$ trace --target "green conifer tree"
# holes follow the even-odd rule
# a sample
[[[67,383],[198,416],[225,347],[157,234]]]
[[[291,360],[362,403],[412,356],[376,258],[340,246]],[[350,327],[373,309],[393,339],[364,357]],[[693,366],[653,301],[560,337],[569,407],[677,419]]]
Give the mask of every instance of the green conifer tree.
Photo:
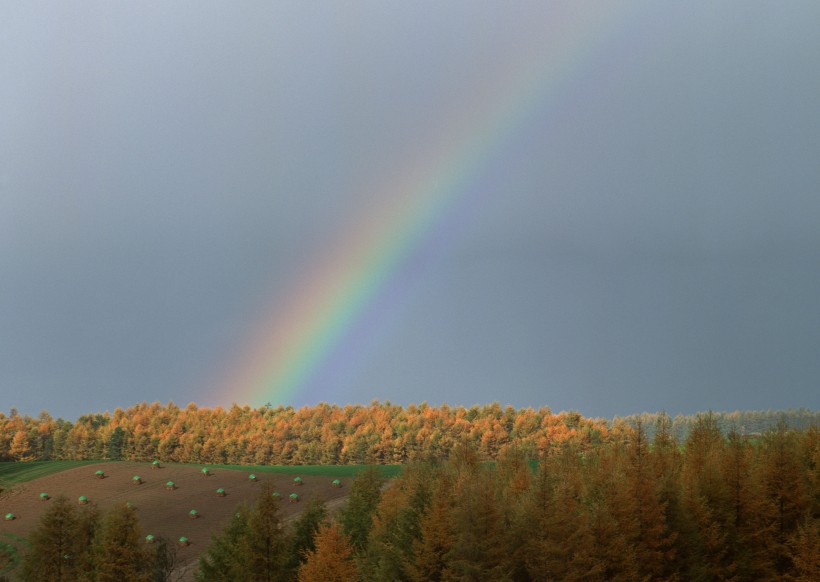
[[[380,472],[374,467],[369,467],[368,469],[358,474],[352,483],[347,504],[342,511],[340,520],[344,533],[349,537],[355,552],[360,556],[364,554],[373,520],[373,515],[381,499],[382,489],[384,480]]]
[[[454,537],[452,545],[445,557],[448,563],[443,574],[443,580],[506,580],[509,573],[506,557],[509,553],[508,538],[505,531],[504,514],[500,506],[501,498],[495,486],[495,480],[489,468],[480,465],[474,470],[465,470],[466,466],[459,466],[454,489],[452,516],[454,531]]]
[[[429,465],[415,465],[406,467],[401,476],[383,494],[374,516],[373,525],[369,536],[366,560],[360,566],[363,576],[369,580],[395,582],[410,581],[409,565],[414,561],[414,544],[421,538],[420,521],[430,502],[432,485],[435,478],[434,468]]]
[[[58,582],[73,582],[79,579],[77,556],[81,548],[77,533],[79,520],[76,508],[65,496],[59,496],[50,503],[48,509],[43,513],[38,526],[30,536],[31,549],[23,558],[21,577],[24,581],[36,582],[47,580]]]
[[[248,520],[248,530],[241,542],[239,555],[241,556],[247,576],[235,579],[257,582],[276,582],[289,580],[289,573],[287,566],[288,539],[280,517],[280,500],[273,496],[273,488],[267,481],[263,486]]]
[[[116,506],[110,510],[106,517],[95,548],[95,560],[96,582],[150,582],[150,564],[149,555],[144,546],[143,538],[135,510],[123,504]]]
[[[79,510],[77,529],[77,534],[78,546],[75,559],[77,565],[78,577],[78,582],[93,582],[95,579],[95,546],[97,538],[101,530],[101,518],[99,510],[93,506],[85,506]]]
[[[197,579],[209,582],[230,582],[241,579],[245,565],[242,561],[240,552],[242,544],[249,531],[249,510],[241,505],[228,524],[220,535],[214,537],[205,554],[200,557]]]
[[[453,504],[452,480],[450,474],[437,468],[432,478],[429,506],[419,520],[419,537],[413,544],[413,561],[407,569],[411,579],[415,582],[441,582],[444,572],[448,565],[447,556],[452,546],[454,535],[451,512]]]

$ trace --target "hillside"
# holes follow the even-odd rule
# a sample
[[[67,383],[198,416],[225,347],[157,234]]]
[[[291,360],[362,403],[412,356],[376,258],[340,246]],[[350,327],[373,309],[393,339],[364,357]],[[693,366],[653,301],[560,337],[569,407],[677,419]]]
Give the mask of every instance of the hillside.
[[[52,499],[61,494],[76,502],[81,495],[87,497],[90,503],[104,511],[117,504],[129,502],[136,508],[144,533],[176,540],[183,535],[191,540],[191,546],[179,549],[180,563],[194,563],[200,554],[206,550],[213,535],[221,530],[240,503],[253,503],[262,482],[271,481],[285,500],[294,491],[303,501],[315,496],[324,498],[332,508],[343,500],[348,488],[334,488],[329,485],[336,476],[258,473],[256,482],[249,481],[249,471],[220,468],[211,469],[211,477],[202,477],[201,466],[179,465],[166,465],[159,469],[152,469],[151,463],[121,462],[107,462],[77,467],[21,483],[0,494],[0,513],[12,513],[17,517],[12,521],[0,521],[0,542],[9,543],[19,549],[35,527],[49,502],[40,500],[40,493],[47,493]],[[282,517],[286,520],[297,515],[303,503],[282,502]],[[188,513],[195,508],[201,517],[192,520]],[[226,497],[220,497],[215,493],[218,488],[226,489]],[[295,487],[293,479],[300,475],[303,484]],[[166,490],[167,481],[174,481],[174,490]],[[144,482],[136,486],[132,481],[138,475]],[[94,473],[103,470],[106,478],[98,479]],[[343,485],[349,484],[350,477],[340,476]]]

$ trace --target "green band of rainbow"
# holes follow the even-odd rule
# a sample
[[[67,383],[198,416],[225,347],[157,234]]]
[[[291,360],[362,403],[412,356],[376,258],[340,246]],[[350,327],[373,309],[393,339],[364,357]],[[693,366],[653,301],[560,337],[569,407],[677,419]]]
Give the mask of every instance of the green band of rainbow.
[[[393,278],[399,276],[408,257],[434,233],[440,230],[458,206],[471,203],[469,183],[486,162],[535,116],[550,110],[561,87],[587,67],[596,46],[637,3],[631,2],[593,2],[585,9],[555,13],[549,30],[553,33],[528,49],[528,55],[511,68],[495,72],[485,96],[476,96],[462,107],[416,157],[404,163],[402,171],[383,185],[383,204],[369,212],[333,249],[315,263],[309,276],[296,284],[284,302],[277,303],[245,345],[241,356],[218,387],[214,400],[220,405],[230,401],[257,405],[266,402],[293,404],[298,396],[311,393],[311,382],[350,329],[366,312]],[[328,388],[313,389],[326,401]]]

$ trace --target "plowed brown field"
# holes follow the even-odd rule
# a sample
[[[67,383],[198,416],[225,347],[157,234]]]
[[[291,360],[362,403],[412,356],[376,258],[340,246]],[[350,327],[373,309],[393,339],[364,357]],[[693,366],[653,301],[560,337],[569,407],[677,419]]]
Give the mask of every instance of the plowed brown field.
[[[20,484],[0,495],[0,518],[11,512],[17,517],[12,521],[0,521],[0,541],[7,533],[26,538],[39,522],[40,516],[51,501],[41,501],[39,493],[46,492],[53,498],[63,494],[76,504],[80,495],[86,496],[90,503],[104,511],[117,504],[131,502],[138,514],[144,535],[164,536],[175,542],[182,536],[190,538],[191,546],[179,549],[178,559],[182,563],[191,563],[207,548],[213,535],[219,533],[241,503],[253,504],[263,482],[271,482],[282,495],[281,516],[285,521],[297,515],[305,501],[314,496],[323,498],[331,508],[339,505],[348,491],[346,479],[342,478],[343,488],[330,487],[334,477],[291,474],[256,473],[257,482],[250,482],[248,471],[213,468],[209,477],[201,476],[201,466],[168,465],[153,470],[150,463],[117,462],[83,466]],[[300,497],[300,503],[288,503],[288,496],[295,491]],[[177,488],[172,491],[166,490],[165,483],[172,480]],[[199,519],[190,519],[189,512],[195,508],[200,515]],[[295,487],[293,478],[300,475],[304,484]],[[103,480],[95,477],[96,470],[103,470],[106,476]],[[137,474],[144,482],[140,485],[133,484],[132,479]],[[220,497],[215,493],[218,488],[226,489],[226,497]]]

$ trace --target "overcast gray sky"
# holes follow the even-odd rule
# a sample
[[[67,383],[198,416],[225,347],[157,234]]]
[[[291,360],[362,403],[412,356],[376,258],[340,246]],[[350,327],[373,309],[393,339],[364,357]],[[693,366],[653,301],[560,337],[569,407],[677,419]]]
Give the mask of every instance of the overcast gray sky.
[[[487,141],[482,157],[445,196],[455,202],[391,263],[386,279],[284,404],[395,402],[468,405],[493,401],[601,416],[641,412],[820,407],[820,34],[820,3],[815,1],[567,2],[354,2],[3,2],[0,6],[0,409],[69,416],[147,401],[228,405],[233,399],[259,406],[281,393],[217,384],[243,364],[242,353],[284,314],[296,284],[364,226],[372,207],[392,203],[391,177],[434,168],[417,166],[425,154],[454,136],[456,119],[471,119],[473,139]],[[443,163],[455,163],[476,145],[455,140]]]

